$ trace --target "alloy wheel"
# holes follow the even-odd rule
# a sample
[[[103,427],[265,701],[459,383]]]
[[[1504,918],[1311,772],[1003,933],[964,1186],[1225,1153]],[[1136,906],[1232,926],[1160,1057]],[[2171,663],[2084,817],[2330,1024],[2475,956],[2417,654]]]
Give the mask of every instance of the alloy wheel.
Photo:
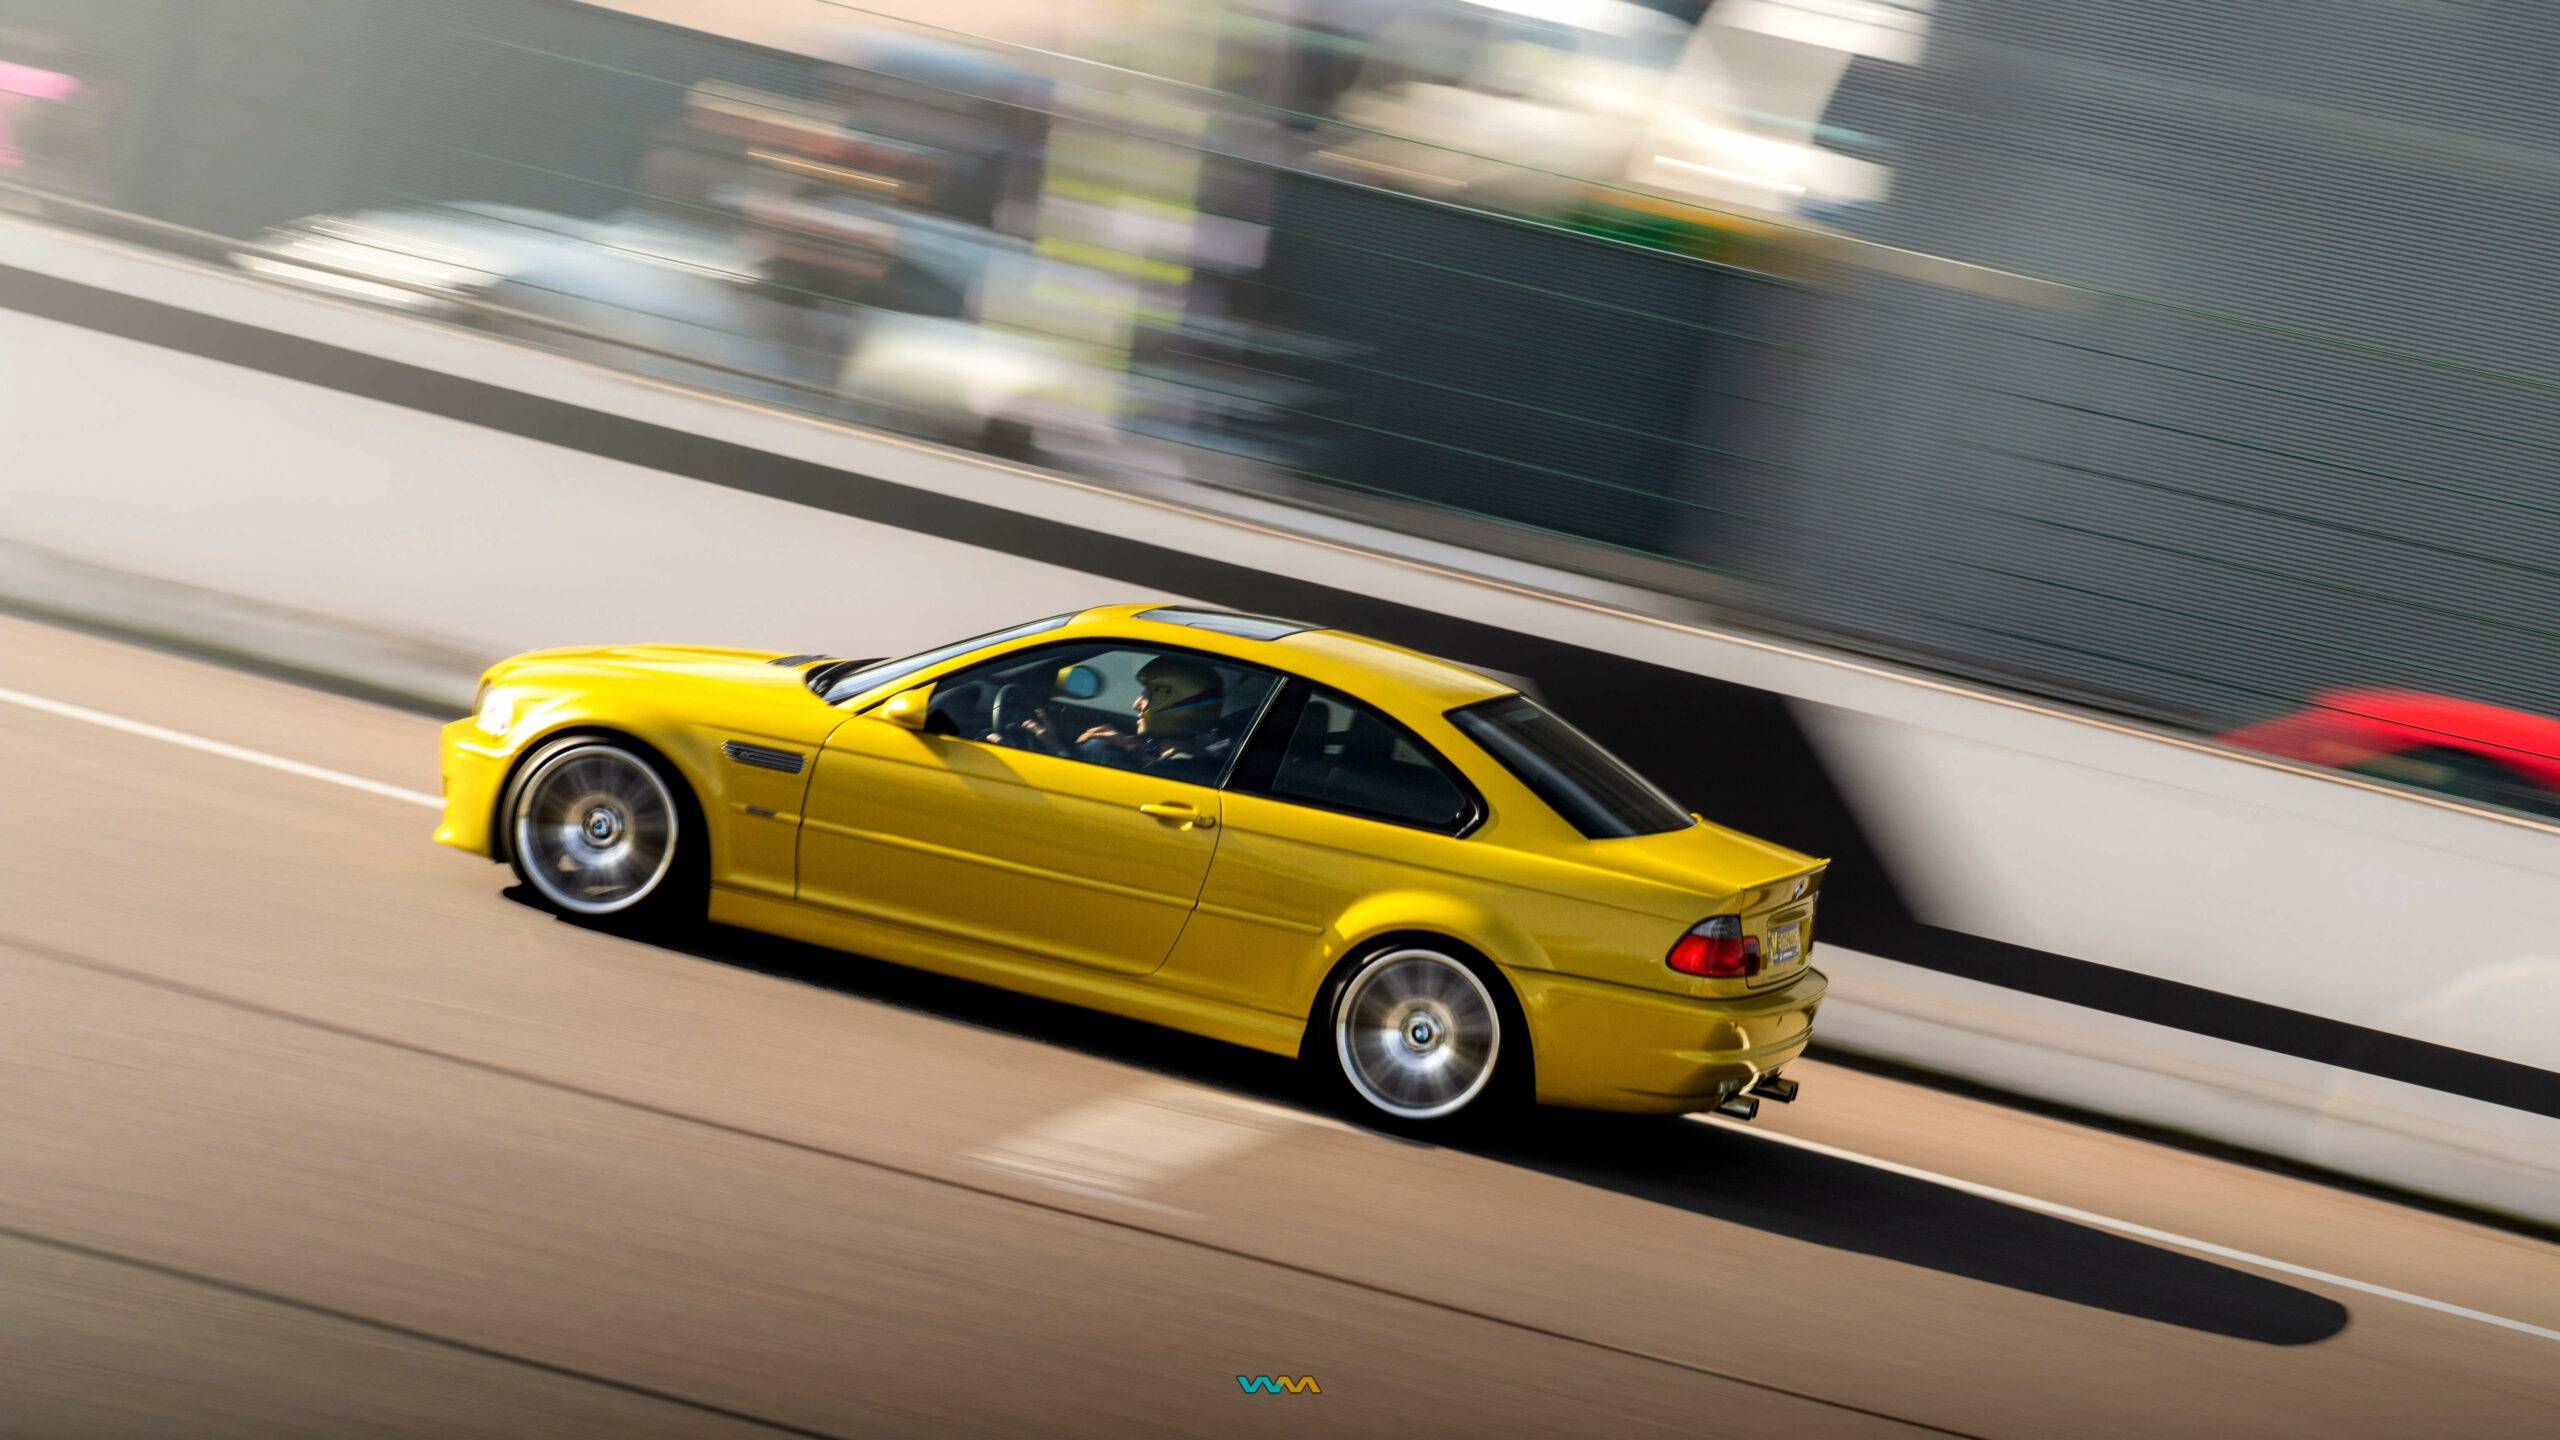
[[[1483,980],[1468,965],[1434,950],[1407,948],[1384,952],[1363,966],[1346,984],[1335,1009],[1335,1049],[1345,1078],[1366,1102],[1398,1120],[1428,1120],[1450,1115],[1476,1099],[1491,1079],[1501,1046],[1499,1011]]]
[[[668,875],[678,840],[677,804],[653,765],[621,747],[599,741],[569,742],[538,758],[518,790],[512,836],[520,873],[551,903],[574,914],[598,916],[627,911],[650,897]]]

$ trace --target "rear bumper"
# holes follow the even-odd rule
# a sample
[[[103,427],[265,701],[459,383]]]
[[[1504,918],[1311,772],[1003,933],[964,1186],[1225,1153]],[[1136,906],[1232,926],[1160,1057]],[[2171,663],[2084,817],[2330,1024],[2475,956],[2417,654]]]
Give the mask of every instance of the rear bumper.
[[[1675,996],[1545,972],[1508,971],[1526,1013],[1535,1051],[1537,1098],[1542,1104],[1632,1112],[1677,1113],[1707,1109],[1799,1056],[1810,1040],[1815,1011],[1827,990],[1827,978],[1809,966],[1800,978],[1771,992],[1721,999]]]
[[[476,719],[466,718],[445,725],[440,732],[440,767],[443,779],[444,817],[434,837],[438,842],[494,858],[490,833],[498,789],[505,773],[507,757],[478,726]]]

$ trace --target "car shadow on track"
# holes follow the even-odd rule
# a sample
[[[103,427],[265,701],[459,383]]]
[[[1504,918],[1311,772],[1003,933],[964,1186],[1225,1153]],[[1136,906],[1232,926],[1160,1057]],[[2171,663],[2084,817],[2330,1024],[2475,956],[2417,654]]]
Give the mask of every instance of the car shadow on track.
[[[1934,1184],[1671,1117],[1632,1117],[1589,1112],[1537,1111],[1488,1133],[1444,1143],[1484,1158],[1761,1231],[2190,1330],[2275,1345],[2304,1345],[2344,1330],[2349,1310],[2328,1297],[2210,1260]],[[683,937],[620,934],[701,958],[1072,1050],[1264,1101],[1359,1119],[1323,1105],[1301,1068],[1286,1059],[1094,1011],[753,932],[713,926]],[[531,894],[516,886],[508,897],[533,906]]]
[[[1542,1114],[1478,1153],[1534,1170],[1801,1241],[1882,1258],[2112,1312],[2212,1334],[2276,1345],[2306,1345],[2338,1334],[2349,1322],[2348,1308],[2329,1297],[2211,1260],[1935,1184],[1685,1121],[1602,1115]]]

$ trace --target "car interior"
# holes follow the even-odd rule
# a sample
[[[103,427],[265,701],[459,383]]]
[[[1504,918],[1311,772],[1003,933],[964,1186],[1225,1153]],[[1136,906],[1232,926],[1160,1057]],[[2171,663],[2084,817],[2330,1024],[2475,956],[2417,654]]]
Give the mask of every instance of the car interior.
[[[1379,716],[1321,691],[1310,698],[1271,786],[1276,795],[1437,827],[1460,824],[1472,810],[1471,802],[1439,765]]]
[[[938,685],[927,711],[925,730],[1059,755],[1072,754],[1072,741],[1096,726],[1126,733],[1135,730],[1140,669],[1168,652],[1148,647],[1087,644],[1053,647],[1004,659],[950,678]],[[1265,672],[1186,654],[1183,658],[1206,665],[1221,678],[1222,709],[1200,741],[1239,741],[1277,678]]]
[[[960,673],[938,684],[927,711],[926,731],[1043,753],[1112,763],[1107,752],[1079,751],[1074,741],[1098,726],[1129,734],[1134,729],[1141,668],[1170,652],[1151,647],[1088,643],[1047,647]],[[1436,828],[1454,828],[1472,813],[1472,801],[1440,765],[1383,718],[1343,697],[1317,690],[1307,701],[1269,788],[1275,796]],[[1240,742],[1276,678],[1265,672],[1185,653],[1183,659],[1209,666],[1222,680],[1222,708],[1214,725],[1194,738],[1203,752]]]

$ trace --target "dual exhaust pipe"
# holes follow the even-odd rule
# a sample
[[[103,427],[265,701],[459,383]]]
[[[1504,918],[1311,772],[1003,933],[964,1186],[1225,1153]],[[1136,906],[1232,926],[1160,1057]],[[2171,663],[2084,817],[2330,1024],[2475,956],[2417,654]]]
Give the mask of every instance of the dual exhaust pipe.
[[[1800,1083],[1771,1074],[1761,1077],[1743,1093],[1734,1095],[1717,1104],[1710,1113],[1747,1122],[1757,1116],[1762,1098],[1783,1104],[1793,1102],[1800,1090]]]

